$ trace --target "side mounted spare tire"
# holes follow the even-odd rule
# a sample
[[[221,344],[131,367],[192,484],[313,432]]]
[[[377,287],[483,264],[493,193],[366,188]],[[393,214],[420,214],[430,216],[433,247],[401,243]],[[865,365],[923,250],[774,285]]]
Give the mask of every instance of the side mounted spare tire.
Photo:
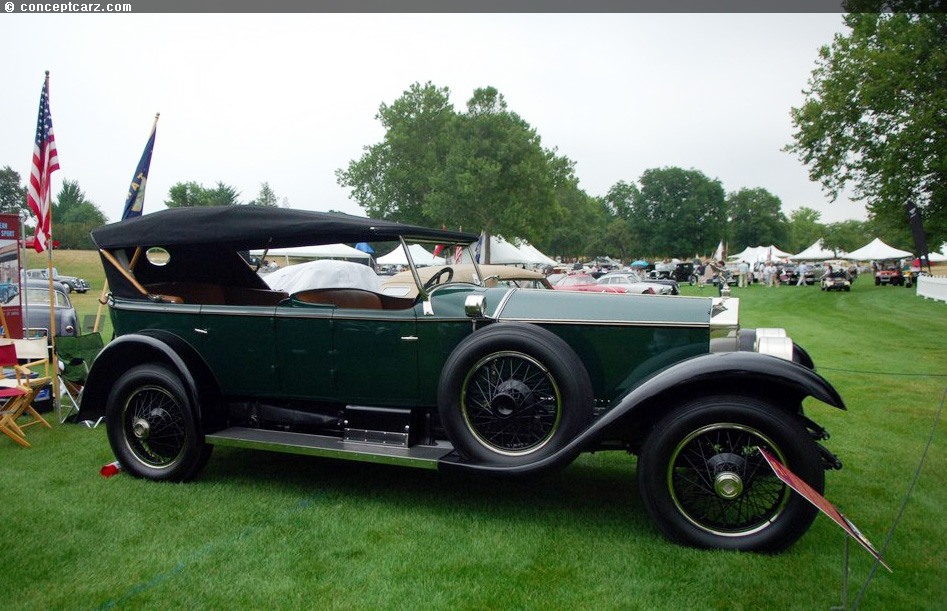
[[[438,405],[440,420],[455,447],[464,458],[482,463],[507,466],[529,464],[555,453],[575,437],[591,419],[594,398],[588,374],[580,359],[567,343],[553,333],[536,325],[521,323],[495,323],[464,338],[445,362],[438,389]]]

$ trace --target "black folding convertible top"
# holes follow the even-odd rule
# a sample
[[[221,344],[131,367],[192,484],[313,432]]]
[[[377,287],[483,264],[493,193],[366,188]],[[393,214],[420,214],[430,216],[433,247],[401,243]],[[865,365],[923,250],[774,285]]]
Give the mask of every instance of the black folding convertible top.
[[[382,241],[400,237],[432,239],[449,243],[471,243],[478,239],[477,235],[415,226],[348,215],[268,207],[236,205],[232,206],[198,207],[169,209],[111,224],[93,230],[91,236],[100,250],[142,246],[220,245],[237,250],[307,246],[323,244]]]

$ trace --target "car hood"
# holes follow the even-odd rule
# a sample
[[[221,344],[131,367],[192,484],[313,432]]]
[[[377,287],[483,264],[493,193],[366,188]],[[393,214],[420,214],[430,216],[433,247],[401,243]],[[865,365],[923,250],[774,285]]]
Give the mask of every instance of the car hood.
[[[492,309],[491,315],[498,320],[511,321],[532,321],[541,323],[574,322],[620,323],[662,326],[706,326],[710,324],[713,302],[711,298],[669,297],[645,295],[594,293],[587,293],[576,291],[545,291],[511,290]]]

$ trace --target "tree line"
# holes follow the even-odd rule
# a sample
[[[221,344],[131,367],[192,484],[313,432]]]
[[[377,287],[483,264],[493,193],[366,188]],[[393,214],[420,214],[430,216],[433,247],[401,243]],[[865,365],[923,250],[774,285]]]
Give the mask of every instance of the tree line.
[[[742,187],[727,193],[719,181],[691,168],[653,168],[634,180],[618,182],[603,196],[590,196],[578,187],[573,161],[544,146],[537,132],[520,116],[508,109],[502,95],[491,86],[475,90],[464,113],[454,111],[447,88],[415,83],[391,104],[382,103],[376,116],[386,130],[382,141],[366,147],[363,155],[337,171],[337,179],[370,216],[421,224],[499,233],[508,238],[524,238],[549,254],[579,257],[601,254],[616,256],[683,256],[709,252],[723,239],[735,250],[771,242],[796,253],[822,237],[829,248],[854,249],[876,236],[903,250],[915,250],[908,222],[908,209],[919,209],[930,251],[947,241],[947,50],[947,16],[915,0],[847,0],[844,21],[850,31],[820,49],[802,107],[789,109],[795,132],[785,151],[796,154],[833,200],[847,187],[853,187],[855,199],[865,202],[869,220],[822,224],[817,211],[803,206],[785,217],[780,199],[762,188]]]

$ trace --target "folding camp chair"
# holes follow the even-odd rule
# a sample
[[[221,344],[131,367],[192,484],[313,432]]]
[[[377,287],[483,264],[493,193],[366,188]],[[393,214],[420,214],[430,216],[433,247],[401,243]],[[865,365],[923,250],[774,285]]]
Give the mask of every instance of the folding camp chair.
[[[4,371],[4,375],[0,381],[0,398],[8,398],[0,411],[0,431],[22,446],[31,447],[25,436],[23,429],[34,424],[42,424],[48,428],[52,426],[31,406],[37,390],[49,382],[49,377],[34,377],[30,367],[48,363],[45,352],[35,352],[36,345],[23,344],[23,340],[1,340],[0,345],[0,366]],[[24,423],[17,422],[24,415],[31,416],[31,421]],[[29,362],[25,364],[19,363],[25,356]],[[18,347],[21,343],[24,354],[20,354]],[[40,356],[43,358],[34,360],[33,356]],[[10,377],[6,376],[10,371]]]
[[[59,360],[61,397],[60,398],[60,418],[63,423],[71,415],[73,411],[78,412],[82,391],[88,375],[91,364],[104,346],[100,333],[89,333],[84,335],[74,337],[58,336],[56,340],[56,348]]]

